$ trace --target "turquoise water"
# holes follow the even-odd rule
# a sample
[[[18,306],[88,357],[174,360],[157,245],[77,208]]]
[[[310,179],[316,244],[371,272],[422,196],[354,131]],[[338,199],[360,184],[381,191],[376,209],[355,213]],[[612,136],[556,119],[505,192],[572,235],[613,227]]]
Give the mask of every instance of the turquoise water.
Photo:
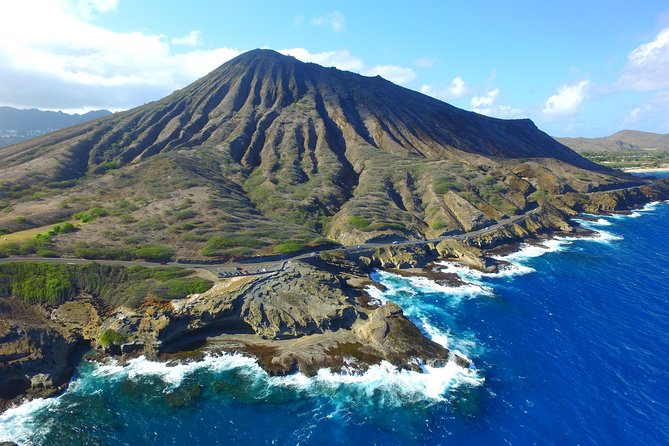
[[[525,246],[506,258],[512,265],[497,275],[483,275],[446,263],[442,268],[459,273],[467,283],[455,289],[420,278],[404,278],[381,272],[372,277],[387,286],[387,292],[370,291],[376,299],[397,301],[428,336],[470,357],[476,367],[465,371],[452,364],[420,374],[397,371],[387,364],[375,367],[363,376],[343,375],[323,371],[316,377],[270,378],[250,359],[237,355],[210,357],[201,362],[172,367],[138,358],[127,365],[83,363],[70,389],[59,398],[35,401],[0,415],[0,438],[27,444],[277,444],[281,445],[360,444],[669,444],[669,292],[669,240],[665,226],[669,216],[668,204],[655,204],[629,216],[601,218],[581,223],[599,232],[592,240],[555,239],[540,246]]]

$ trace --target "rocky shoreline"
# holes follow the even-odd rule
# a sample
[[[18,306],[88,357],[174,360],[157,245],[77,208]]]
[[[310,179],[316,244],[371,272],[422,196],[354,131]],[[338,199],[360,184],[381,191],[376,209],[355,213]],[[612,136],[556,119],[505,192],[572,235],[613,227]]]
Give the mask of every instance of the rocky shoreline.
[[[83,352],[92,348],[97,359],[113,356],[121,360],[142,355],[158,360],[190,360],[207,353],[242,352],[257,358],[259,365],[270,374],[280,375],[298,372],[313,376],[323,366],[338,372],[344,365],[363,371],[371,364],[387,361],[401,369],[421,370],[419,364],[440,365],[451,360],[466,368],[468,361],[425,337],[395,303],[379,304],[364,291],[370,286],[369,273],[377,267],[401,274],[421,275],[444,284],[458,286],[459,277],[432,270],[431,263],[440,260],[454,261],[484,271],[495,271],[499,264],[491,256],[520,243],[562,234],[573,236],[588,234],[572,222],[573,217],[583,212],[596,214],[628,212],[649,202],[669,199],[669,181],[657,181],[651,184],[625,189],[584,194],[568,193],[556,197],[522,219],[470,237],[448,239],[436,244],[401,246],[389,245],[369,256],[349,258],[313,258],[297,262],[289,262],[284,270],[253,277],[237,277],[221,280],[207,292],[172,301],[147,300],[140,308],[106,307],[94,296],[81,296],[57,306],[28,305],[14,298],[0,298],[0,410],[30,398],[53,396],[65,388]],[[105,332],[116,334],[111,340],[103,342],[100,335]]]

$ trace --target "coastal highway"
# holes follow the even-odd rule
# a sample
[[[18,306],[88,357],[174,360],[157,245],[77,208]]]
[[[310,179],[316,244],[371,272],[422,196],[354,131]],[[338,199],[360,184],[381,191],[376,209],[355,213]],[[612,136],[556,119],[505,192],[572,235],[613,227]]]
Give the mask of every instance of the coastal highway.
[[[249,274],[262,274],[274,272],[283,269],[287,262],[305,259],[314,256],[316,252],[324,252],[338,250],[344,250],[348,253],[360,255],[370,254],[380,247],[389,246],[397,246],[424,245],[431,243],[436,243],[448,239],[456,239],[461,240],[495,230],[505,225],[516,222],[536,212],[540,208],[536,208],[522,214],[503,219],[487,227],[465,233],[446,236],[423,240],[397,240],[390,242],[366,243],[350,246],[338,246],[327,249],[290,256],[255,257],[252,262],[232,262],[216,264],[211,263],[173,262],[160,263],[141,261],[107,260],[95,260],[63,257],[57,258],[51,258],[31,256],[11,256],[4,258],[0,258],[0,263],[23,261],[34,261],[65,264],[84,264],[94,261],[101,264],[130,267],[137,266],[153,268],[158,267],[175,266],[187,269],[203,269],[217,275],[221,273],[229,273],[240,270],[245,271]]]

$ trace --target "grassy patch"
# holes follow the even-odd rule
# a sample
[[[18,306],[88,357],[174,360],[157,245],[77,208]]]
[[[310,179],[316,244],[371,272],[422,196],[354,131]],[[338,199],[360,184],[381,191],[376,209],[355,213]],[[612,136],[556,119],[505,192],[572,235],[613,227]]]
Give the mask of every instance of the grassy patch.
[[[199,277],[189,277],[187,278],[172,278],[154,287],[151,292],[158,297],[165,299],[179,299],[191,294],[199,294],[208,290],[213,286],[213,282]]]
[[[350,223],[357,228],[362,229],[367,228],[371,223],[367,218],[360,216],[351,216],[349,220]]]
[[[207,246],[202,249],[202,254],[211,257],[222,256],[231,254],[230,250],[244,248],[244,252],[249,252],[254,249],[258,249],[264,245],[262,241],[252,237],[240,235],[233,235],[229,236],[215,236],[210,238],[207,242]]]
[[[431,229],[436,230],[444,229],[445,225],[443,221],[439,219],[434,219],[436,220],[431,221],[429,225]]]
[[[277,245],[274,247],[274,251],[279,254],[291,254],[299,252],[305,249],[307,246],[305,242],[297,240],[291,240]]]

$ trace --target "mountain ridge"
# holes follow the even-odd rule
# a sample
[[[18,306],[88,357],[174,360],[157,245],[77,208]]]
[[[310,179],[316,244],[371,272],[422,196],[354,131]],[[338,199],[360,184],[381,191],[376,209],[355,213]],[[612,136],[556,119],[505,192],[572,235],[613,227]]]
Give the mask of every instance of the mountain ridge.
[[[29,109],[19,109],[12,107],[4,106],[0,106],[0,147],[2,147],[13,144],[63,128],[78,124],[111,114],[111,112],[104,110],[99,110],[91,111],[81,114],[70,114],[59,111],[59,112],[39,110],[35,108]]]
[[[663,151],[669,151],[669,134],[662,134],[632,130],[621,130],[609,136],[596,138],[555,138],[560,142],[578,152],[606,152],[629,151],[654,150]]]
[[[0,177],[4,182],[0,197],[11,210],[0,215],[0,226],[13,232],[26,226],[15,222],[22,217],[32,226],[56,223],[96,208],[96,223],[83,225],[78,232],[54,237],[54,243],[64,252],[75,252],[78,246],[99,245],[105,247],[141,243],[157,243],[176,247],[179,256],[244,256],[298,249],[332,240],[347,244],[386,238],[417,238],[472,230],[531,209],[551,194],[611,187],[630,181],[611,170],[590,162],[536,128],[530,120],[504,120],[471,113],[382,79],[308,64],[270,50],[253,50],[225,63],[211,73],[163,99],[6,148],[0,152]]]

